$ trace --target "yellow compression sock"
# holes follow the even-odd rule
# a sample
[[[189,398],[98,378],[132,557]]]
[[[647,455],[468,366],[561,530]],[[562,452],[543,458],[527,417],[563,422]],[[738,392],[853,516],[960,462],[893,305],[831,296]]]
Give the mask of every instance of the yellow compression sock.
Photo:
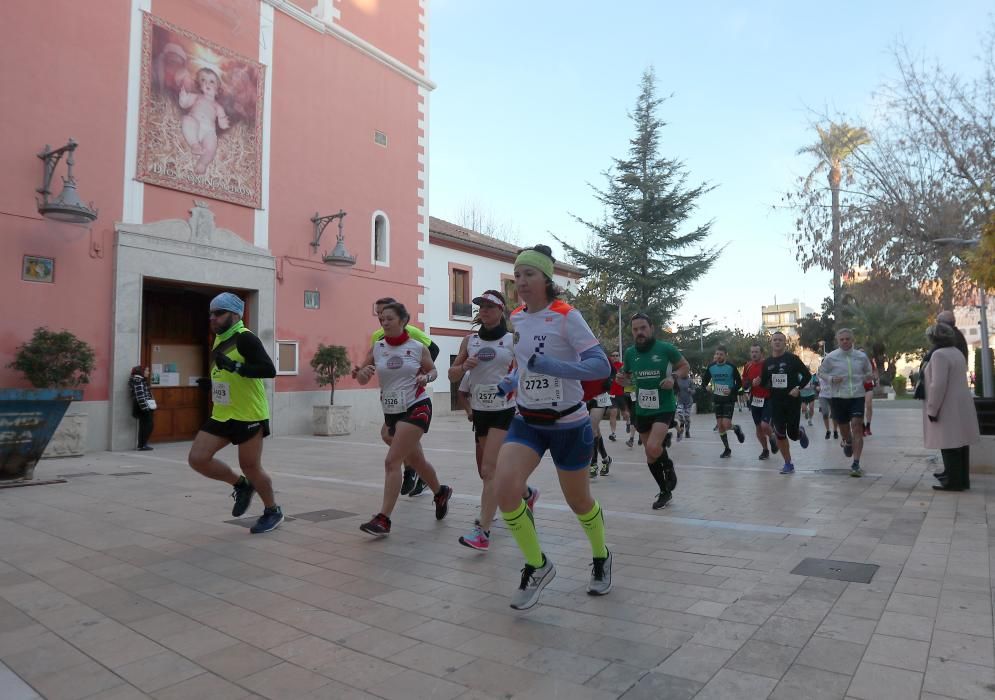
[[[592,547],[592,553],[595,558],[607,558],[608,552],[605,542],[605,531],[603,514],[599,503],[596,500],[593,507],[587,514],[577,516],[588,537]]]
[[[510,512],[502,512],[502,516],[524,556],[528,564],[537,568],[542,566],[544,559],[535,528],[532,512],[528,510],[524,499],[515,510]]]

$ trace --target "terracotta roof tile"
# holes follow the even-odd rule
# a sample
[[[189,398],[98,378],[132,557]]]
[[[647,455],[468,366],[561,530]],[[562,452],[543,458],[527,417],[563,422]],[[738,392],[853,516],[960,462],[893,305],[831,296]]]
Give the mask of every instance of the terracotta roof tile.
[[[429,225],[430,235],[437,234],[443,237],[484,247],[499,253],[507,254],[510,260],[514,259],[521,247],[435,217],[430,217]],[[554,264],[557,272],[575,277],[586,275],[586,269],[558,261]]]

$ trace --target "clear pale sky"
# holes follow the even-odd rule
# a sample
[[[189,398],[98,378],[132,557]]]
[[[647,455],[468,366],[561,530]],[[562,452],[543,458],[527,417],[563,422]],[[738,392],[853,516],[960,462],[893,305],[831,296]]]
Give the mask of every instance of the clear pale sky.
[[[430,98],[430,214],[454,222],[465,203],[473,202],[497,222],[516,229],[524,246],[546,241],[558,249],[549,232],[583,248],[589,235],[569,214],[598,219],[602,213],[587,184],[602,185],[612,157],[625,157],[633,128],[626,114],[634,105],[643,69],[654,66],[660,95],[672,95],[659,112],[668,125],[662,131],[661,154],[684,161],[691,184],[706,181],[718,187],[701,199],[696,221],[714,220],[711,243],[726,248],[713,270],[690,289],[675,320],[687,324],[703,316],[752,331],[760,325],[760,305],[799,299],[815,309],[831,291],[831,275],[821,270],[800,271],[790,240],[793,216],[771,208],[814,163],[796,150],[815,141],[814,112],[846,113],[855,123],[872,115],[875,87],[896,75],[891,49],[901,39],[916,53],[965,74],[975,74],[981,33],[991,20],[992,3],[976,0],[812,4],[726,1],[698,5],[649,0],[543,0],[430,0],[430,76],[439,85]]]

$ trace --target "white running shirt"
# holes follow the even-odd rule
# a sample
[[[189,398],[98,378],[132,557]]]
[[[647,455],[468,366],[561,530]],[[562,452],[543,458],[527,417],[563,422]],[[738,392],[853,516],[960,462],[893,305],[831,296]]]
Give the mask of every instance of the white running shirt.
[[[394,414],[403,413],[415,403],[427,397],[424,388],[417,385],[415,378],[420,371],[422,352],[425,346],[418,341],[410,338],[399,346],[392,346],[384,339],[376,341],[373,348],[374,361],[380,385],[382,410],[386,414]]]
[[[501,411],[514,407],[514,401],[508,397],[498,395],[498,385],[510,371],[514,360],[514,335],[509,331],[502,338],[495,340],[483,340],[476,332],[469,337],[467,344],[468,357],[476,357],[479,363],[476,367],[468,371],[465,376],[469,378],[470,405],[474,411]]]
[[[528,362],[533,354],[544,355],[564,362],[579,363],[581,353],[600,344],[579,312],[564,301],[554,300],[549,306],[535,313],[528,313],[523,306],[512,313],[511,320],[514,330],[514,350],[519,369],[519,382],[516,393],[516,401],[519,406],[535,409],[551,408],[560,411],[566,410],[583,401],[583,389],[579,380],[561,378],[529,371]],[[583,403],[581,408],[557,421],[557,426],[570,427],[590,419],[586,407]]]

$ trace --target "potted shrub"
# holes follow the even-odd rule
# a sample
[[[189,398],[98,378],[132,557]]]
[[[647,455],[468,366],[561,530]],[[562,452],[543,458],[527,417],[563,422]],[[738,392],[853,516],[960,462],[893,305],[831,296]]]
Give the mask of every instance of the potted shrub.
[[[62,421],[70,402],[82,398],[82,390],[78,388],[88,383],[96,359],[90,346],[68,331],[53,332],[43,326],[35,330],[31,340],[18,347],[13,361],[8,367],[22,372],[34,389],[0,389],[0,480],[32,479],[35,467]]]
[[[895,392],[896,396],[905,396],[907,389],[907,379],[904,375],[896,374],[892,381],[892,386]]]
[[[315,375],[318,386],[330,385],[330,403],[326,405],[316,405],[313,409],[314,434],[328,436],[349,434],[352,428],[351,406],[334,405],[334,394],[336,379],[351,373],[351,362],[344,346],[320,344],[310,363]]]

